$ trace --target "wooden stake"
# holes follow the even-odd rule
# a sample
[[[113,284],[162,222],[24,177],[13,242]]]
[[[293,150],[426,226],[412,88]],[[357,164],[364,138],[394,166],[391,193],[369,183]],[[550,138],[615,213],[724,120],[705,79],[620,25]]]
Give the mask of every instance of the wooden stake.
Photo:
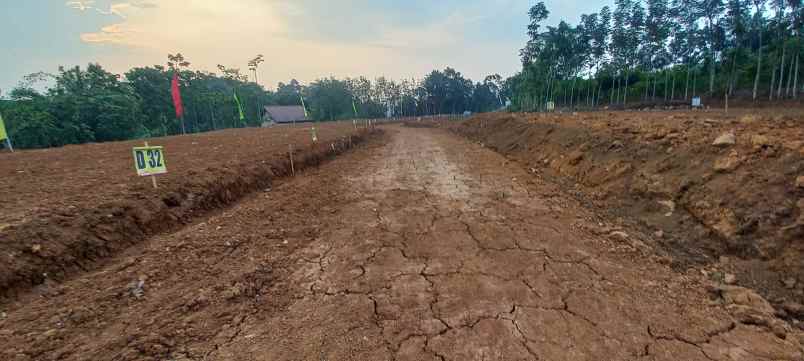
[[[158,185],[157,180],[155,175],[151,175],[152,183],[154,189],[158,189]],[[149,145],[147,141],[144,142],[145,147],[148,147]]]
[[[295,170],[293,158],[293,148],[292,144],[289,144],[289,155],[292,173],[293,176],[295,176]]]

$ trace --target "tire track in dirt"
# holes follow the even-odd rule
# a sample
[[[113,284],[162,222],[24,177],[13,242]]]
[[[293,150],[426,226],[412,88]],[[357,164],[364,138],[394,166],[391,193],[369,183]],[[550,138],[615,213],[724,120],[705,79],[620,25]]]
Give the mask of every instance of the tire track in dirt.
[[[776,336],[767,327],[736,322],[725,307],[711,300],[698,273],[677,274],[654,257],[635,233],[626,239],[610,239],[590,231],[589,224],[604,226],[606,221],[584,209],[554,186],[528,174],[499,155],[439,130],[390,127],[387,145],[376,144],[334,161],[183,231],[149,241],[142,249],[128,251],[108,267],[62,285],[54,285],[14,305],[0,322],[0,356],[13,360],[484,360],[801,360],[801,347],[795,332]],[[142,297],[133,296],[128,283],[145,279]]]

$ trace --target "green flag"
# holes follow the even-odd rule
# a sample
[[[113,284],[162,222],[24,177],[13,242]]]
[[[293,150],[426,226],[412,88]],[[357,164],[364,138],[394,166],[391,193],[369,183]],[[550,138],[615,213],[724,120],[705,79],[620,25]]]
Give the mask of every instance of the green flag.
[[[304,96],[300,94],[301,103],[304,111],[304,114],[305,118],[309,118],[308,112],[305,105],[303,97]]]
[[[352,106],[353,104],[353,108],[355,115],[355,117],[358,117],[358,111],[354,100],[353,99]]]
[[[3,118],[1,114],[0,115],[0,141],[1,141],[8,138]]]
[[[239,118],[241,121],[245,120],[245,118],[241,104],[241,103],[235,91],[234,94],[234,99],[238,107],[239,114]]]

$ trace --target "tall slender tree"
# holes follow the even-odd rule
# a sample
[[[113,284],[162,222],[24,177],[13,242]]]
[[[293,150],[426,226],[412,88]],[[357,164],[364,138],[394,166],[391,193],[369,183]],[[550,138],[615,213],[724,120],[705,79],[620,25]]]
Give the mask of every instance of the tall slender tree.
[[[708,52],[709,84],[709,93],[711,96],[714,92],[716,68],[716,39],[719,28],[718,19],[725,9],[722,0],[700,0],[695,3],[696,9],[705,20],[706,24],[705,33],[706,31],[706,47]]]
[[[756,59],[757,63],[755,71],[755,75],[753,89],[753,100],[756,101],[758,96],[758,90],[762,68],[763,48],[763,39],[764,11],[767,0],[751,0],[754,7],[753,22],[753,29],[758,41],[758,44],[756,48]]]
[[[728,94],[732,96],[738,75],[738,58],[742,51],[744,44],[745,36],[748,31],[749,13],[748,0],[728,0],[727,4],[726,17],[725,21],[727,29],[731,36],[731,44],[732,46],[730,66],[730,75],[728,79]]]
[[[647,0],[648,10],[648,15],[645,28],[646,40],[646,48],[648,52],[649,70],[654,73],[652,97],[655,101],[656,93],[656,87],[658,80],[658,74],[654,72],[669,65],[667,47],[667,43],[670,32],[669,9],[667,0]]]
[[[543,2],[539,2],[529,9],[529,16],[530,22],[527,28],[527,34],[529,39],[525,47],[520,50],[520,55],[523,65],[527,65],[531,63],[541,48],[540,33],[541,23],[548,18],[549,14],[550,14]]]

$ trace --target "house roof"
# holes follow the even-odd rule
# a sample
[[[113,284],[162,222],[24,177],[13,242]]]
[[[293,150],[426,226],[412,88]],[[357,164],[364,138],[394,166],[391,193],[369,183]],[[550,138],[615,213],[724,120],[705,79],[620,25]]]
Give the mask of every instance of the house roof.
[[[297,121],[301,122],[309,120],[305,116],[304,108],[301,106],[265,106],[264,109],[267,114],[274,122],[279,123],[288,123]]]

